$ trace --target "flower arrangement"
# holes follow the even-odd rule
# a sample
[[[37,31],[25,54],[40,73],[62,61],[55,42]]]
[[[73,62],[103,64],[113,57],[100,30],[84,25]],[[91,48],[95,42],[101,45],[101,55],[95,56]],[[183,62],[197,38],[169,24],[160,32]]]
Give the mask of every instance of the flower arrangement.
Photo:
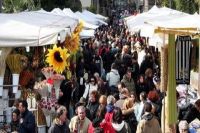
[[[76,34],[78,34],[82,31],[83,27],[83,22],[79,22],[79,23],[75,29],[74,32]]]
[[[49,65],[50,66],[52,66],[54,70],[58,73],[62,73],[67,66],[67,68],[69,67],[69,63],[68,61],[70,54],[69,54],[67,49],[65,48],[62,49],[61,47],[57,47],[55,44],[53,47],[53,49],[48,49],[48,54],[45,56],[47,56],[46,61]]]
[[[43,97],[48,97],[49,95],[49,86],[47,82],[47,80],[42,80],[44,81],[36,82],[35,81],[34,90],[35,90]]]
[[[66,38],[65,45],[66,43],[65,47],[72,53],[76,53],[78,51],[79,47],[80,36],[79,35],[83,28],[83,22],[80,22],[76,28],[75,29],[71,36],[67,36]]]
[[[44,75],[46,79],[48,79],[53,75],[54,71],[53,67],[45,67],[41,69],[42,74]]]
[[[6,62],[10,69],[13,74],[18,74],[22,71],[24,66],[22,65],[24,65],[23,62],[24,58],[27,58],[25,56],[18,54],[11,54],[7,56]]]
[[[54,114],[56,110],[58,105],[57,104],[57,100],[54,98],[42,98],[39,104],[39,105],[41,108],[43,112],[46,116],[52,114],[53,112]]]
[[[51,77],[51,79],[56,81],[57,80],[64,80],[65,78],[66,77],[60,74],[53,74]]]
[[[53,84],[55,89],[56,98],[58,99],[59,96],[60,86],[62,82],[65,78],[66,77],[60,74],[55,74],[50,78],[53,80]]]
[[[66,38],[65,45],[66,43],[65,47],[72,53],[76,53],[79,48],[79,43],[80,37],[79,39],[79,34],[75,34],[73,32],[71,36],[67,36]]]
[[[11,54],[7,56],[6,60],[7,66],[8,64],[10,71],[11,69],[12,75],[13,89],[13,93],[15,93],[16,94],[18,90],[19,79],[19,75],[20,73],[24,68],[25,64],[24,62],[27,58],[26,56],[19,54]]]

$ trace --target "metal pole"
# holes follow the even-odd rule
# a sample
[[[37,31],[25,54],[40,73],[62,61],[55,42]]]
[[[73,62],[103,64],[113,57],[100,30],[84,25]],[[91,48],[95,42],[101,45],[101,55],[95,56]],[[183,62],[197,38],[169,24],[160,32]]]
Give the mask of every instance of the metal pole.
[[[99,14],[99,0],[95,1],[97,2],[96,5],[96,13]]]
[[[199,42],[198,46],[199,50],[198,55],[199,53],[198,66],[198,93],[200,97],[200,39],[199,37]],[[200,12],[200,3],[199,5],[199,14]]]
[[[144,0],[144,10],[146,13],[149,9],[149,0]]]
[[[169,7],[172,8],[172,0],[169,0]]]
[[[198,55],[199,53],[198,66],[198,93],[200,97],[200,39],[199,37],[199,42],[198,46],[199,50]]]

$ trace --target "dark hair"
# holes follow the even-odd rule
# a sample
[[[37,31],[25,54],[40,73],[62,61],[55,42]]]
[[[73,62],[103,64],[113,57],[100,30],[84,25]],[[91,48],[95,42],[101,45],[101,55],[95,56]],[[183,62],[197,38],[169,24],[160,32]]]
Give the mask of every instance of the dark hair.
[[[90,82],[93,81],[91,79],[94,79],[95,85],[97,83],[96,78],[93,76],[90,77]]]
[[[123,83],[125,82],[119,82],[118,85],[121,85],[122,88],[125,88],[127,86]]]
[[[200,107],[200,99],[198,99],[195,103],[196,106],[199,107]]]
[[[122,112],[120,108],[119,107],[115,107],[113,111],[113,118],[112,119],[113,123],[115,123],[120,124],[122,121]]]
[[[19,104],[21,103],[24,108],[25,106],[26,110],[28,108],[28,104],[26,100],[21,100],[20,99]]]
[[[152,105],[149,103],[147,101],[144,105],[144,112],[151,112],[152,108]]]
[[[145,75],[144,74],[140,74],[137,79],[137,82],[140,83],[140,78],[143,77],[144,83],[146,82]]]
[[[103,105],[99,105],[98,109],[96,113],[96,117],[101,118],[99,119],[104,119],[106,112],[106,107]]]
[[[116,91],[113,95],[116,101],[120,99],[118,91],[117,93]]]
[[[133,102],[138,102],[139,100],[138,101],[138,97],[136,93],[137,92],[132,91],[131,93],[130,91],[130,95],[133,95],[135,97],[135,101]]]
[[[20,114],[20,113],[19,109],[15,109],[12,113],[15,113],[18,117]]]
[[[142,91],[144,92],[141,92],[140,94],[145,101],[147,99],[147,95],[146,92]]]
[[[115,63],[112,63],[111,68],[112,69],[117,69],[117,67]]]
[[[77,112],[79,106],[86,106],[86,103],[81,103],[79,102],[75,104],[75,113],[78,114],[78,110]]]

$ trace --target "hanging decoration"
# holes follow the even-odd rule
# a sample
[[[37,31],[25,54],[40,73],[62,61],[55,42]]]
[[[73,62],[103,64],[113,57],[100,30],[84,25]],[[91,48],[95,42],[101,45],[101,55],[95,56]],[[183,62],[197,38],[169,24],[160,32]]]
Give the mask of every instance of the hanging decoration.
[[[6,66],[6,59],[8,55],[12,50],[12,48],[0,48],[0,69],[1,67],[0,72],[0,96],[3,96],[3,89],[4,77]]]
[[[53,49],[48,49],[48,54],[45,56],[47,56],[46,61],[49,65],[50,66],[52,66],[54,70],[58,73],[62,73],[65,69],[67,67],[68,69],[69,65],[69,62],[68,62],[70,54],[69,54],[67,49],[65,48],[62,49],[61,47],[57,47],[57,45],[55,45],[54,44]]]
[[[19,76],[20,72],[24,69],[24,59],[25,61],[27,57],[23,55],[19,54],[11,54],[7,56],[6,62],[8,66],[12,73],[13,89],[13,93],[17,93],[18,89],[19,80]]]
[[[0,76],[3,77],[4,77],[4,75],[6,67],[6,59],[9,54],[12,50],[12,48],[0,48],[1,53],[0,54],[0,69],[1,67],[0,72]]]
[[[190,84],[190,72],[191,56],[191,52],[192,44],[191,40],[192,41],[190,36],[178,36],[176,40],[176,83],[179,84]]]

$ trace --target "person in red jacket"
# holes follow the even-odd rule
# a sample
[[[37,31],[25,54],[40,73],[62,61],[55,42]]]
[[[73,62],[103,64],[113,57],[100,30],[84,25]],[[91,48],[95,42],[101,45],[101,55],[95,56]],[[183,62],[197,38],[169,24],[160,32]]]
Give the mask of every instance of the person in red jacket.
[[[96,113],[96,117],[93,119],[92,124],[91,122],[88,129],[88,133],[95,133],[95,130],[100,130],[98,131],[103,132],[103,130],[100,126],[100,124],[103,120],[106,113],[106,107],[103,105],[99,105],[98,109]]]
[[[115,131],[113,127],[112,126],[112,122],[113,114],[115,99],[112,95],[109,95],[107,99],[107,103],[106,110],[107,111],[105,115],[105,117],[101,124],[100,123],[101,128],[105,129],[104,130],[104,133],[115,133]]]

